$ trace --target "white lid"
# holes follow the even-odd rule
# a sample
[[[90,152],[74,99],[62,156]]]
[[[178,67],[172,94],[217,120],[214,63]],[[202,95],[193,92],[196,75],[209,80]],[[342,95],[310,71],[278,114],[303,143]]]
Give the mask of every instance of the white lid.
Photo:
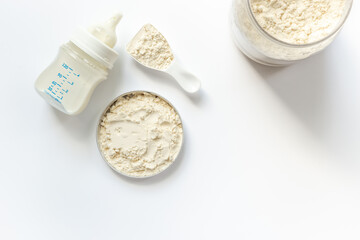
[[[118,53],[99,40],[87,31],[84,29],[79,28],[74,34],[71,38],[70,41],[72,42],[78,47],[85,52],[94,59],[108,68],[111,69],[118,56]]]

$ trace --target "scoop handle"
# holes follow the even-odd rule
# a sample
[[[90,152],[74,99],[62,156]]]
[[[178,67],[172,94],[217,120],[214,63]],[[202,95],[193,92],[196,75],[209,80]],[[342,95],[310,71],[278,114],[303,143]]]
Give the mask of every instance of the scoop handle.
[[[172,76],[184,90],[190,93],[194,93],[198,91],[201,87],[201,83],[199,79],[194,75],[188,71],[183,68],[183,67],[178,61],[174,60],[174,62],[170,65],[168,69],[166,69],[166,72]]]

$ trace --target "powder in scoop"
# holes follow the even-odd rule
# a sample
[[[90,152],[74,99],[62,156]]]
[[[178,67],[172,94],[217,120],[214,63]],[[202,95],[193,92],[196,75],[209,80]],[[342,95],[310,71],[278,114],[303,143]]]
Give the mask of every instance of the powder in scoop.
[[[116,100],[104,115],[101,121],[98,138],[99,146],[107,162],[116,170],[128,176],[139,177],[146,177],[154,175],[166,169],[176,158],[181,148],[183,132],[181,120],[174,108],[161,98],[149,93],[143,92],[136,92],[125,95]]]
[[[127,52],[138,61],[144,65],[153,68],[161,70],[167,69],[174,59],[174,57],[170,47],[166,39],[155,27],[150,24],[146,24],[135,36],[127,46]]]
[[[257,21],[261,27],[271,35],[282,41],[294,44],[304,44],[318,41],[329,35],[337,26],[343,14],[345,4],[345,0],[271,0],[251,0],[251,8]]]

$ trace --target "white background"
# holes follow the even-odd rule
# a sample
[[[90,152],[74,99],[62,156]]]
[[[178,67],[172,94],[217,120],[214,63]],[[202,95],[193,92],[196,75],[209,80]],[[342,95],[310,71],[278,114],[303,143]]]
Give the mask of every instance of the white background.
[[[231,40],[228,20],[231,0],[183,0],[51,1],[2,1],[0,9],[1,36],[0,41],[1,88],[0,101],[1,116],[0,151],[0,239],[88,239],[234,239],[257,240],[360,239],[360,30],[360,6],[357,0],[343,30],[334,43],[322,53],[287,68],[269,68],[251,62],[238,51]],[[145,180],[134,180],[120,176],[111,170],[101,158],[96,147],[95,130],[99,115],[113,98],[129,90],[150,90],[163,96],[176,106],[184,121],[185,141],[182,153],[174,165],[161,175]],[[76,117],[67,116],[53,109],[35,93],[33,85],[36,78],[55,57],[59,46],[67,41],[77,25],[87,26],[115,9],[123,11],[124,17],[118,28],[119,43],[115,49],[121,53],[108,79],[97,88],[86,110]],[[141,27],[149,21],[167,37],[174,51],[203,82],[201,93],[193,96],[186,95],[169,77],[143,69],[125,54],[123,47]]]

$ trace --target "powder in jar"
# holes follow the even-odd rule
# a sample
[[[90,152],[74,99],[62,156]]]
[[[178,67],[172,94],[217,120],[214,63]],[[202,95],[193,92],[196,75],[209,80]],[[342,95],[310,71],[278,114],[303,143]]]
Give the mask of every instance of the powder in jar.
[[[146,66],[160,70],[163,70],[168,68],[174,59],[174,56],[168,43],[164,36],[153,26],[151,24],[147,24],[141,28],[141,29],[135,36],[127,46],[127,52],[140,63]]]
[[[255,18],[261,27],[271,35],[276,38],[285,42],[295,44],[305,44],[315,42],[324,38],[333,32],[338,25],[344,11],[345,4],[345,0],[250,0],[251,8]]]
[[[125,175],[135,177],[145,177],[152,176],[166,169],[176,158],[181,148],[183,133],[181,119],[173,107],[163,99],[153,94],[145,92],[130,93],[118,98],[109,108],[102,118],[100,123],[98,135],[98,144],[104,158],[115,170]]]

